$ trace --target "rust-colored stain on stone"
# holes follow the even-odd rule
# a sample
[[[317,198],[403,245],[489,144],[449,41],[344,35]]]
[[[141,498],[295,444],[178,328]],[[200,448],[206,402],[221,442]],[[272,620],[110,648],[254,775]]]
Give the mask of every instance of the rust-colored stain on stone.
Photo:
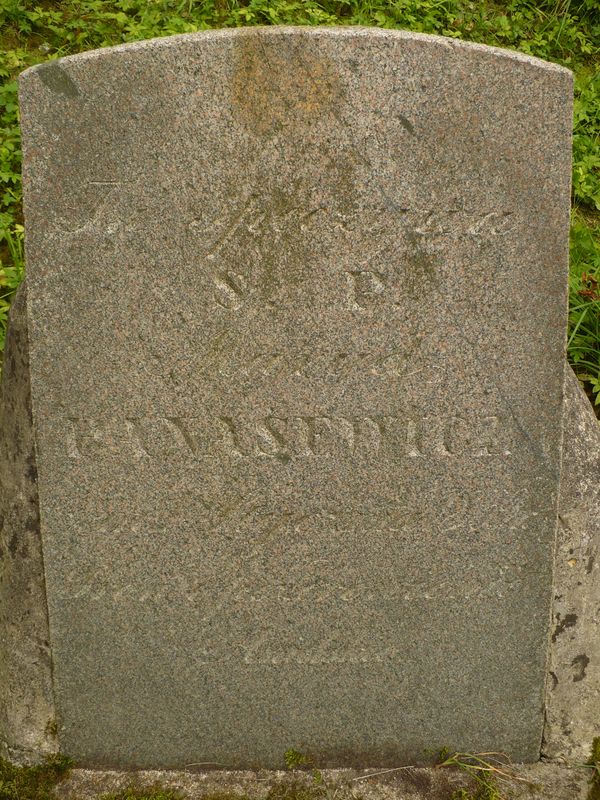
[[[306,47],[298,48],[296,41],[278,40],[267,40],[259,35],[247,35],[235,42],[236,52],[234,60],[232,87],[232,103],[235,116],[256,135],[263,136],[272,135],[285,128],[294,128],[308,126],[324,113],[335,111],[343,97],[339,76],[331,60],[321,55],[312,54]]]

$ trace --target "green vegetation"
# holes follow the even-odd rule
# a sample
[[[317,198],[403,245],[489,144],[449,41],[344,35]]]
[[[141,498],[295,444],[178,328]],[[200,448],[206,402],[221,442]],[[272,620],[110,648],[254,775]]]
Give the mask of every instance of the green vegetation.
[[[441,750],[439,767],[450,767],[466,773],[474,784],[474,789],[459,788],[452,795],[451,800],[504,800],[498,788],[495,774],[498,770],[491,762],[482,756],[495,756],[495,754],[468,754]]]
[[[569,357],[580,377],[584,378],[596,399],[596,406],[600,411],[600,372],[598,368],[600,361],[600,224],[598,220],[588,223],[581,213],[574,212],[572,217],[570,251],[571,255],[569,286],[569,332],[568,347]]]
[[[451,800],[506,800],[507,796],[501,787],[515,781],[526,783],[531,790],[535,788],[532,784],[516,775],[508,758],[504,754],[495,752],[473,753],[450,752],[443,749],[440,754],[440,761],[437,766],[443,768],[451,768],[459,770],[469,776],[474,788],[470,789],[460,788],[453,793]]]
[[[600,800],[600,737],[597,737],[593,740],[590,758],[586,766],[591,767],[593,771],[590,781],[590,786],[588,796],[588,800]]]
[[[485,785],[480,786],[473,792],[463,788],[459,789],[452,794],[451,800],[501,800],[501,795],[499,795],[494,784],[488,783]]]
[[[570,284],[569,358],[600,410],[600,177],[600,11],[597,0],[413,0],[0,0],[0,144],[0,352],[3,347],[7,309],[23,274],[23,223],[21,210],[20,149],[16,76],[21,70],[44,60],[124,42],[215,27],[282,24],[323,25],[371,25],[433,33],[510,48],[569,66],[576,74],[573,153],[573,217],[571,246],[572,272]]]
[[[55,800],[54,788],[59,781],[67,777],[73,764],[69,758],[61,755],[50,756],[40,765],[28,767],[19,767],[0,759],[0,800]],[[270,786],[265,800],[321,800],[328,795],[319,772],[315,770],[311,779],[296,779],[284,781],[276,781]],[[132,783],[120,790],[100,795],[99,800],[185,800],[186,794],[158,783],[147,785]],[[251,800],[251,798],[235,792],[218,791],[206,794],[203,800]],[[291,757],[294,765],[287,768],[292,769],[300,763],[308,763],[308,759],[297,762]],[[288,763],[288,752],[284,757]],[[301,759],[305,759],[300,754],[296,754]]]
[[[282,779],[274,779],[265,786],[264,800],[354,800],[363,800],[361,795],[354,782],[390,773],[415,770],[415,767],[401,767],[376,771],[353,778],[348,782],[327,783],[324,776],[309,757],[294,750],[287,750],[284,759],[290,774]],[[444,750],[436,767],[464,775],[463,787],[454,790],[450,800],[508,800],[504,788],[514,781],[524,781],[532,791],[536,787],[515,774],[506,756],[495,753],[463,753]],[[0,759],[0,800],[56,800],[54,789],[58,782],[67,777],[73,764],[66,756],[52,755],[38,766],[18,767]],[[144,784],[136,779],[122,789],[100,795],[98,800],[187,800],[188,795],[185,791],[168,787],[160,783]],[[590,786],[590,800],[600,800],[600,737],[594,741],[591,759],[585,766],[594,770]],[[203,800],[252,800],[254,793],[242,793],[224,788],[203,794]],[[417,786],[413,773],[411,785]],[[446,791],[452,791],[449,783]],[[444,789],[443,797],[449,796]],[[425,780],[424,787],[429,783]]]
[[[296,769],[305,766],[307,766],[311,763],[309,757],[302,753],[290,747],[285,753],[284,756],[285,765],[288,770]]]
[[[61,755],[50,756],[40,765],[28,767],[17,767],[4,760],[0,759],[0,800],[53,800],[53,788],[59,781],[67,776],[72,764],[69,758]]]

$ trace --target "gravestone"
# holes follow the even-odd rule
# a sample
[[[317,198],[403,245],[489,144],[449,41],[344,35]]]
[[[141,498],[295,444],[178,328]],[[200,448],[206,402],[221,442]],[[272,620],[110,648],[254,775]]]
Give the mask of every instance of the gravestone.
[[[523,761],[539,758],[550,626],[563,406],[570,175],[571,75],[566,69],[515,53],[398,30],[269,28],[198,33],[97,51],[44,64],[21,76],[28,275],[26,335],[13,337],[12,351],[28,371],[19,397],[31,395],[32,419],[5,393],[5,443],[7,530],[23,529],[6,561],[4,586],[20,586],[4,656],[5,685],[20,686],[2,721],[5,746],[12,754],[61,749],[86,766],[179,767],[198,762],[236,767],[278,766],[289,747],[308,752],[324,765],[411,763],[437,747],[506,752]],[[13,708],[17,693],[30,699],[26,714]]]

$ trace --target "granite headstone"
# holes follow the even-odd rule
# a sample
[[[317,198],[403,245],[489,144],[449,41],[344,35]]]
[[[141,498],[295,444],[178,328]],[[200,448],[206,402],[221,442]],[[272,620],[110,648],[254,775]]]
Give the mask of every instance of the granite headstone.
[[[278,766],[289,747],[308,753],[325,766],[411,763],[436,747],[504,751],[520,761],[538,759],[543,725],[561,450],[567,283],[572,78],[569,70],[515,53],[438,37],[372,29],[263,28],[175,36],[63,58],[24,72],[21,83],[28,279],[27,318],[34,460],[47,609],[47,638],[37,642],[51,665],[52,692],[39,686],[40,709],[51,695],[57,715],[43,731],[82,765],[174,767],[207,762],[233,767]]]

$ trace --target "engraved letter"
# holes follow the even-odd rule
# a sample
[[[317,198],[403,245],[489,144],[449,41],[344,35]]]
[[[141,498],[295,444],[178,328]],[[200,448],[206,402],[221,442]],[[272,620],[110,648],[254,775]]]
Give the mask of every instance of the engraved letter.
[[[87,418],[76,418],[70,417],[69,421],[71,424],[70,434],[68,442],[68,455],[72,458],[80,458],[84,452],[90,445],[98,444],[102,437],[95,420]]]
[[[232,452],[238,455],[245,455],[240,446],[239,432],[233,420],[229,417],[219,417],[218,420],[221,424],[225,435],[223,440]]]
[[[409,419],[407,420],[406,435],[406,455],[410,457],[419,457],[423,455],[418,446],[421,443],[420,426],[415,420]]]
[[[198,454],[198,443],[196,439],[191,433],[189,429],[188,424],[182,417],[167,417],[165,420],[174,433],[179,443],[185,449],[186,447],[195,458]]]
[[[137,452],[136,454],[141,457],[150,455],[144,442],[140,427],[140,419],[136,418],[125,418],[125,424],[128,432]]]
[[[243,302],[243,298],[245,289],[245,282],[243,276],[230,272],[221,272],[215,279],[215,290],[214,298],[216,303],[221,307],[228,310],[236,310],[240,308]]]
[[[468,236],[479,237],[484,235],[493,236],[506,233],[509,226],[509,218],[513,213],[506,210],[502,212],[490,212],[486,213],[470,226],[467,232]]]
[[[274,457],[289,456],[286,440],[278,428],[280,426],[286,426],[287,420],[274,417],[265,417],[257,427],[257,432],[264,442],[258,444],[260,454]],[[267,449],[263,446],[266,445]]]
[[[346,275],[348,284],[350,307],[354,309],[364,310],[373,305],[376,301],[386,290],[385,278],[381,273],[373,271],[359,270],[357,271],[346,271]]]
[[[472,454],[477,457],[496,455],[509,455],[510,451],[502,448],[498,440],[500,432],[500,419],[496,416],[479,418],[476,422],[476,431],[474,435],[474,449]]]

